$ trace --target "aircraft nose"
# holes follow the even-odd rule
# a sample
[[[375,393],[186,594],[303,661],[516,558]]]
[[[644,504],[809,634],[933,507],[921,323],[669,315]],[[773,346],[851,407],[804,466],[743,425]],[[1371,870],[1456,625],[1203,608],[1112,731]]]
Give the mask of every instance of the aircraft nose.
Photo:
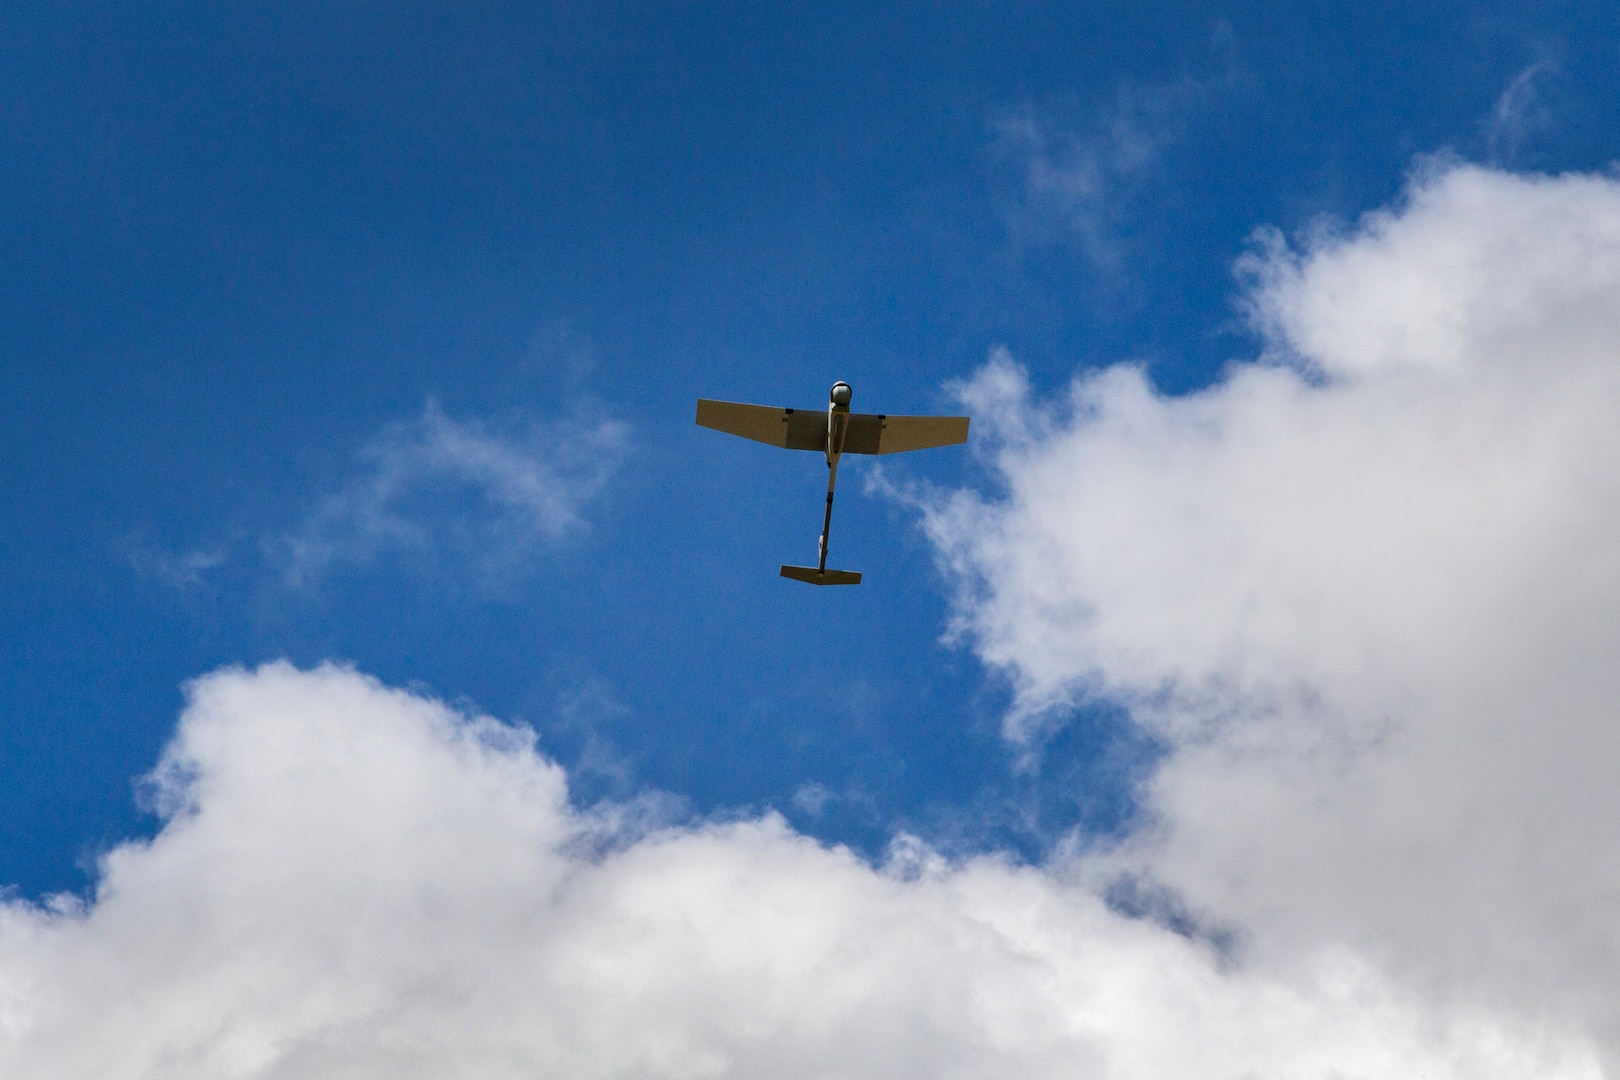
[[[833,405],[845,406],[849,405],[852,399],[852,388],[846,383],[841,381],[834,384],[831,390],[830,398]]]

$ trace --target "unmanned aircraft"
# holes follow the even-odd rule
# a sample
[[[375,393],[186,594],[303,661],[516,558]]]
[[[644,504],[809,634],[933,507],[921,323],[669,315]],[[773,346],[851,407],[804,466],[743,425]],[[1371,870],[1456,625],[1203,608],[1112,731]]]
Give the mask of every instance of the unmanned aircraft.
[[[884,454],[965,443],[970,417],[902,416],[851,413],[852,388],[842,381],[833,384],[826,413],[702,399],[698,400],[696,422],[700,425],[786,449],[822,451],[830,468],[823,528],[819,542],[819,564],[815,567],[782,565],[781,576],[820,585],[860,584],[860,572],[827,569],[828,539],[838,464],[842,453]]]

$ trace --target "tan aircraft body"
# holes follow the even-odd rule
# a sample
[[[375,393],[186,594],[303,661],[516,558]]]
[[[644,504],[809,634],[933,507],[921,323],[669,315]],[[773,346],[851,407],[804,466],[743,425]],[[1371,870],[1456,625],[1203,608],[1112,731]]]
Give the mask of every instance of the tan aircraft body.
[[[824,452],[829,472],[823,528],[819,542],[819,564],[815,567],[782,565],[781,576],[820,585],[857,584],[862,580],[859,572],[826,569],[828,542],[838,464],[842,453],[883,454],[965,443],[970,417],[902,416],[851,413],[852,388],[842,380],[832,387],[827,411],[780,408],[705,399],[698,400],[696,422],[703,426],[783,448]]]

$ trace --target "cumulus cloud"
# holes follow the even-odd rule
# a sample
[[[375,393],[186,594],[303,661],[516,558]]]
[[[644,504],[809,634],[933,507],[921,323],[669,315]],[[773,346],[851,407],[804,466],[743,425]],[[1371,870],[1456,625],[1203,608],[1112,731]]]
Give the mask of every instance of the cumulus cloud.
[[[385,554],[423,556],[441,552],[451,553],[487,581],[500,581],[527,567],[537,545],[585,527],[581,508],[602,489],[623,458],[628,446],[628,425],[611,419],[576,417],[529,425],[514,433],[497,432],[484,423],[456,421],[431,401],[418,419],[389,426],[361,450],[362,470],[344,486],[323,498],[298,529],[265,544],[288,585],[305,586],[337,566],[366,564]]]
[[[951,866],[910,840],[881,868],[793,833],[778,817],[637,831],[569,808],[565,773],[538,753],[531,733],[382,686],[350,671],[272,666],[200,679],[148,791],[167,819],[155,838],[111,851],[90,900],[0,904],[0,1074],[36,1078],[232,1078],[829,1077],[1597,1077],[1597,1064],[1582,1043],[1551,1026],[1513,1022],[1481,1009],[1435,1010],[1344,949],[1310,952],[1284,975],[1233,967],[1203,943],[1113,911],[1076,879],[985,858]]]
[[[1432,1001],[1459,995],[1578,1026],[1600,1042],[1609,1071],[1620,1067],[1620,733],[1620,277],[1620,182],[1597,176],[1526,177],[1470,166],[1429,166],[1398,205],[1344,229],[1318,229],[1297,248],[1266,232],[1240,268],[1263,353],[1197,394],[1164,397],[1132,366],[1085,373],[1057,401],[1036,401],[1018,367],[1003,354],[960,390],[997,437],[990,457],[1005,487],[992,498],[962,491],[932,499],[925,522],[958,589],[957,623],[982,656],[1010,676],[1018,695],[1008,734],[1027,741],[1087,698],[1123,705],[1166,751],[1142,795],[1148,826],[1087,866],[1089,875],[1150,882],[1196,914],[1235,926],[1246,962],[1281,969],[1324,948],[1345,947]]]

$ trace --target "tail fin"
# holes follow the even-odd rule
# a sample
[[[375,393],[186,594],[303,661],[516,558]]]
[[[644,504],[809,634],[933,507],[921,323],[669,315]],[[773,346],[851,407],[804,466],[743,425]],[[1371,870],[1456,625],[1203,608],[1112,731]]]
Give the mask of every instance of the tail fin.
[[[819,585],[852,585],[861,583],[861,573],[841,570],[821,570],[815,567],[809,567],[782,565],[780,572],[780,576]]]

